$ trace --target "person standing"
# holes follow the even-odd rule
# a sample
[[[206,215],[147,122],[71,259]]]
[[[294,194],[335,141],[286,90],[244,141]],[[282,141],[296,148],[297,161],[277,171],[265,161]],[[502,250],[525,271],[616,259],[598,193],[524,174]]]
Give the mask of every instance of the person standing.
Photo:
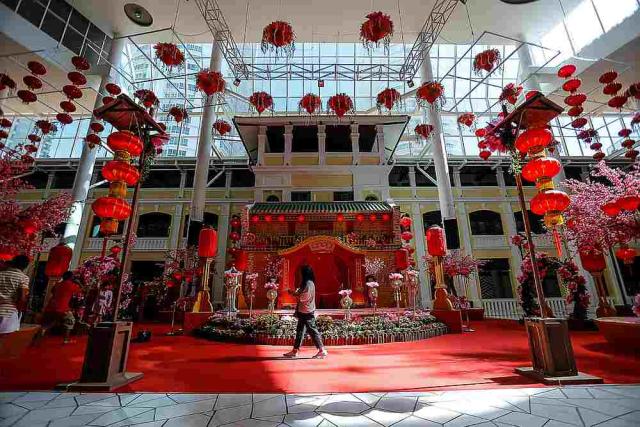
[[[42,323],[43,329],[43,335],[52,328],[58,326],[64,328],[64,344],[71,343],[70,335],[75,325],[76,321],[70,304],[72,299],[80,295],[82,291],[80,287],[73,279],[73,272],[67,271],[62,275],[62,280],[53,287],[51,297],[47,306],[45,309]]]
[[[294,316],[298,319],[295,340],[293,350],[284,354],[284,357],[291,358],[297,357],[300,348],[307,330],[318,351],[313,357],[315,359],[322,359],[327,357],[328,353],[324,347],[320,333],[316,326],[315,317],[315,277],[312,268],[308,265],[303,265],[301,269],[302,280],[299,288],[294,291],[289,290],[289,292],[296,297],[297,301],[296,310]]]
[[[10,262],[10,266],[5,270],[0,272],[0,334],[4,334],[14,332],[19,329],[20,321],[18,313],[20,308],[26,304],[29,291],[29,277],[24,273],[30,262],[28,257],[24,255],[18,255]]]

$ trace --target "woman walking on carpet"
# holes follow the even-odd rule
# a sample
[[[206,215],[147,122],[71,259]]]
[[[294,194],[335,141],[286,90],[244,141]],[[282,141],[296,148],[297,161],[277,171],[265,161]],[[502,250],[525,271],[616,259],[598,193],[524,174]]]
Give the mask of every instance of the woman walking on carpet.
[[[315,320],[315,278],[312,268],[308,265],[303,265],[301,269],[302,279],[300,287],[294,291],[288,291],[297,298],[296,310],[294,316],[298,319],[295,340],[293,350],[283,355],[291,359],[297,357],[300,347],[305,336],[306,329],[318,350],[317,354],[312,357],[316,359],[321,359],[326,357],[328,353],[324,347],[320,333],[317,328]]]

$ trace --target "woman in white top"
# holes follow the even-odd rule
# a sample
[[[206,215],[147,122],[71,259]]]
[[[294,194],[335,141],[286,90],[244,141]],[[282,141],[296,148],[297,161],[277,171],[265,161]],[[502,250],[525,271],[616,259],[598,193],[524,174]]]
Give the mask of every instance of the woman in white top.
[[[283,355],[286,357],[293,358],[297,357],[301,345],[307,330],[319,352],[312,358],[325,358],[328,354],[323,345],[321,335],[317,328],[315,320],[315,279],[313,271],[309,265],[303,265],[301,269],[302,279],[300,287],[294,291],[289,290],[297,299],[296,310],[294,315],[298,320],[295,340],[293,350]]]

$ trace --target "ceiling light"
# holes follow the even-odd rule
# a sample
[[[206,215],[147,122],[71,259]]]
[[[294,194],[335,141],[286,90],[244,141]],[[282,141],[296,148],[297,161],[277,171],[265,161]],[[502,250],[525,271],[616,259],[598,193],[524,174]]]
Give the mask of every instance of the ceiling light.
[[[153,21],[151,14],[143,7],[137,4],[133,3],[127,3],[124,7],[124,11],[126,15],[131,21],[140,26],[147,27],[152,25]]]

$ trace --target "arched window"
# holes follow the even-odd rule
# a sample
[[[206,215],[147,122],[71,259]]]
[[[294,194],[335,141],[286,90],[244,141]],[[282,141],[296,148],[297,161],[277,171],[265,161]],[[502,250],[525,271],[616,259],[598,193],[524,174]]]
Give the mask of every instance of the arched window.
[[[142,238],[149,237],[169,237],[170,230],[171,226],[172,216],[169,214],[157,212],[153,212],[139,215],[136,236]]]
[[[441,227],[442,227],[442,221],[441,212],[439,211],[431,211],[423,214],[423,223],[425,232],[430,226],[437,225]]]
[[[92,221],[90,231],[91,229],[90,236],[92,238],[104,237],[100,232],[101,218],[94,215]],[[122,235],[124,231],[124,227],[125,221],[120,221],[118,225],[118,229],[115,235]]]
[[[212,213],[208,212],[204,212],[203,217],[203,225],[211,227],[217,230],[218,226],[219,218],[217,214]],[[183,237],[187,237],[188,228],[189,220],[189,215],[185,215],[185,220],[183,232]],[[199,233],[199,228],[198,231]]]
[[[269,195],[266,199],[266,202],[280,202],[279,196],[271,194],[273,195]]]
[[[537,234],[544,234],[546,230],[544,226],[544,217],[534,214],[530,211],[527,211],[529,216],[529,220],[531,227],[532,233]],[[517,230],[520,233],[524,233],[525,231],[523,216],[521,211],[517,211],[519,212],[514,212],[514,216],[516,224]]]
[[[377,196],[372,194],[365,196],[365,201],[377,201],[379,200]]]
[[[469,213],[470,228],[473,235],[504,235],[501,217],[500,213],[488,210],[481,210]]]

